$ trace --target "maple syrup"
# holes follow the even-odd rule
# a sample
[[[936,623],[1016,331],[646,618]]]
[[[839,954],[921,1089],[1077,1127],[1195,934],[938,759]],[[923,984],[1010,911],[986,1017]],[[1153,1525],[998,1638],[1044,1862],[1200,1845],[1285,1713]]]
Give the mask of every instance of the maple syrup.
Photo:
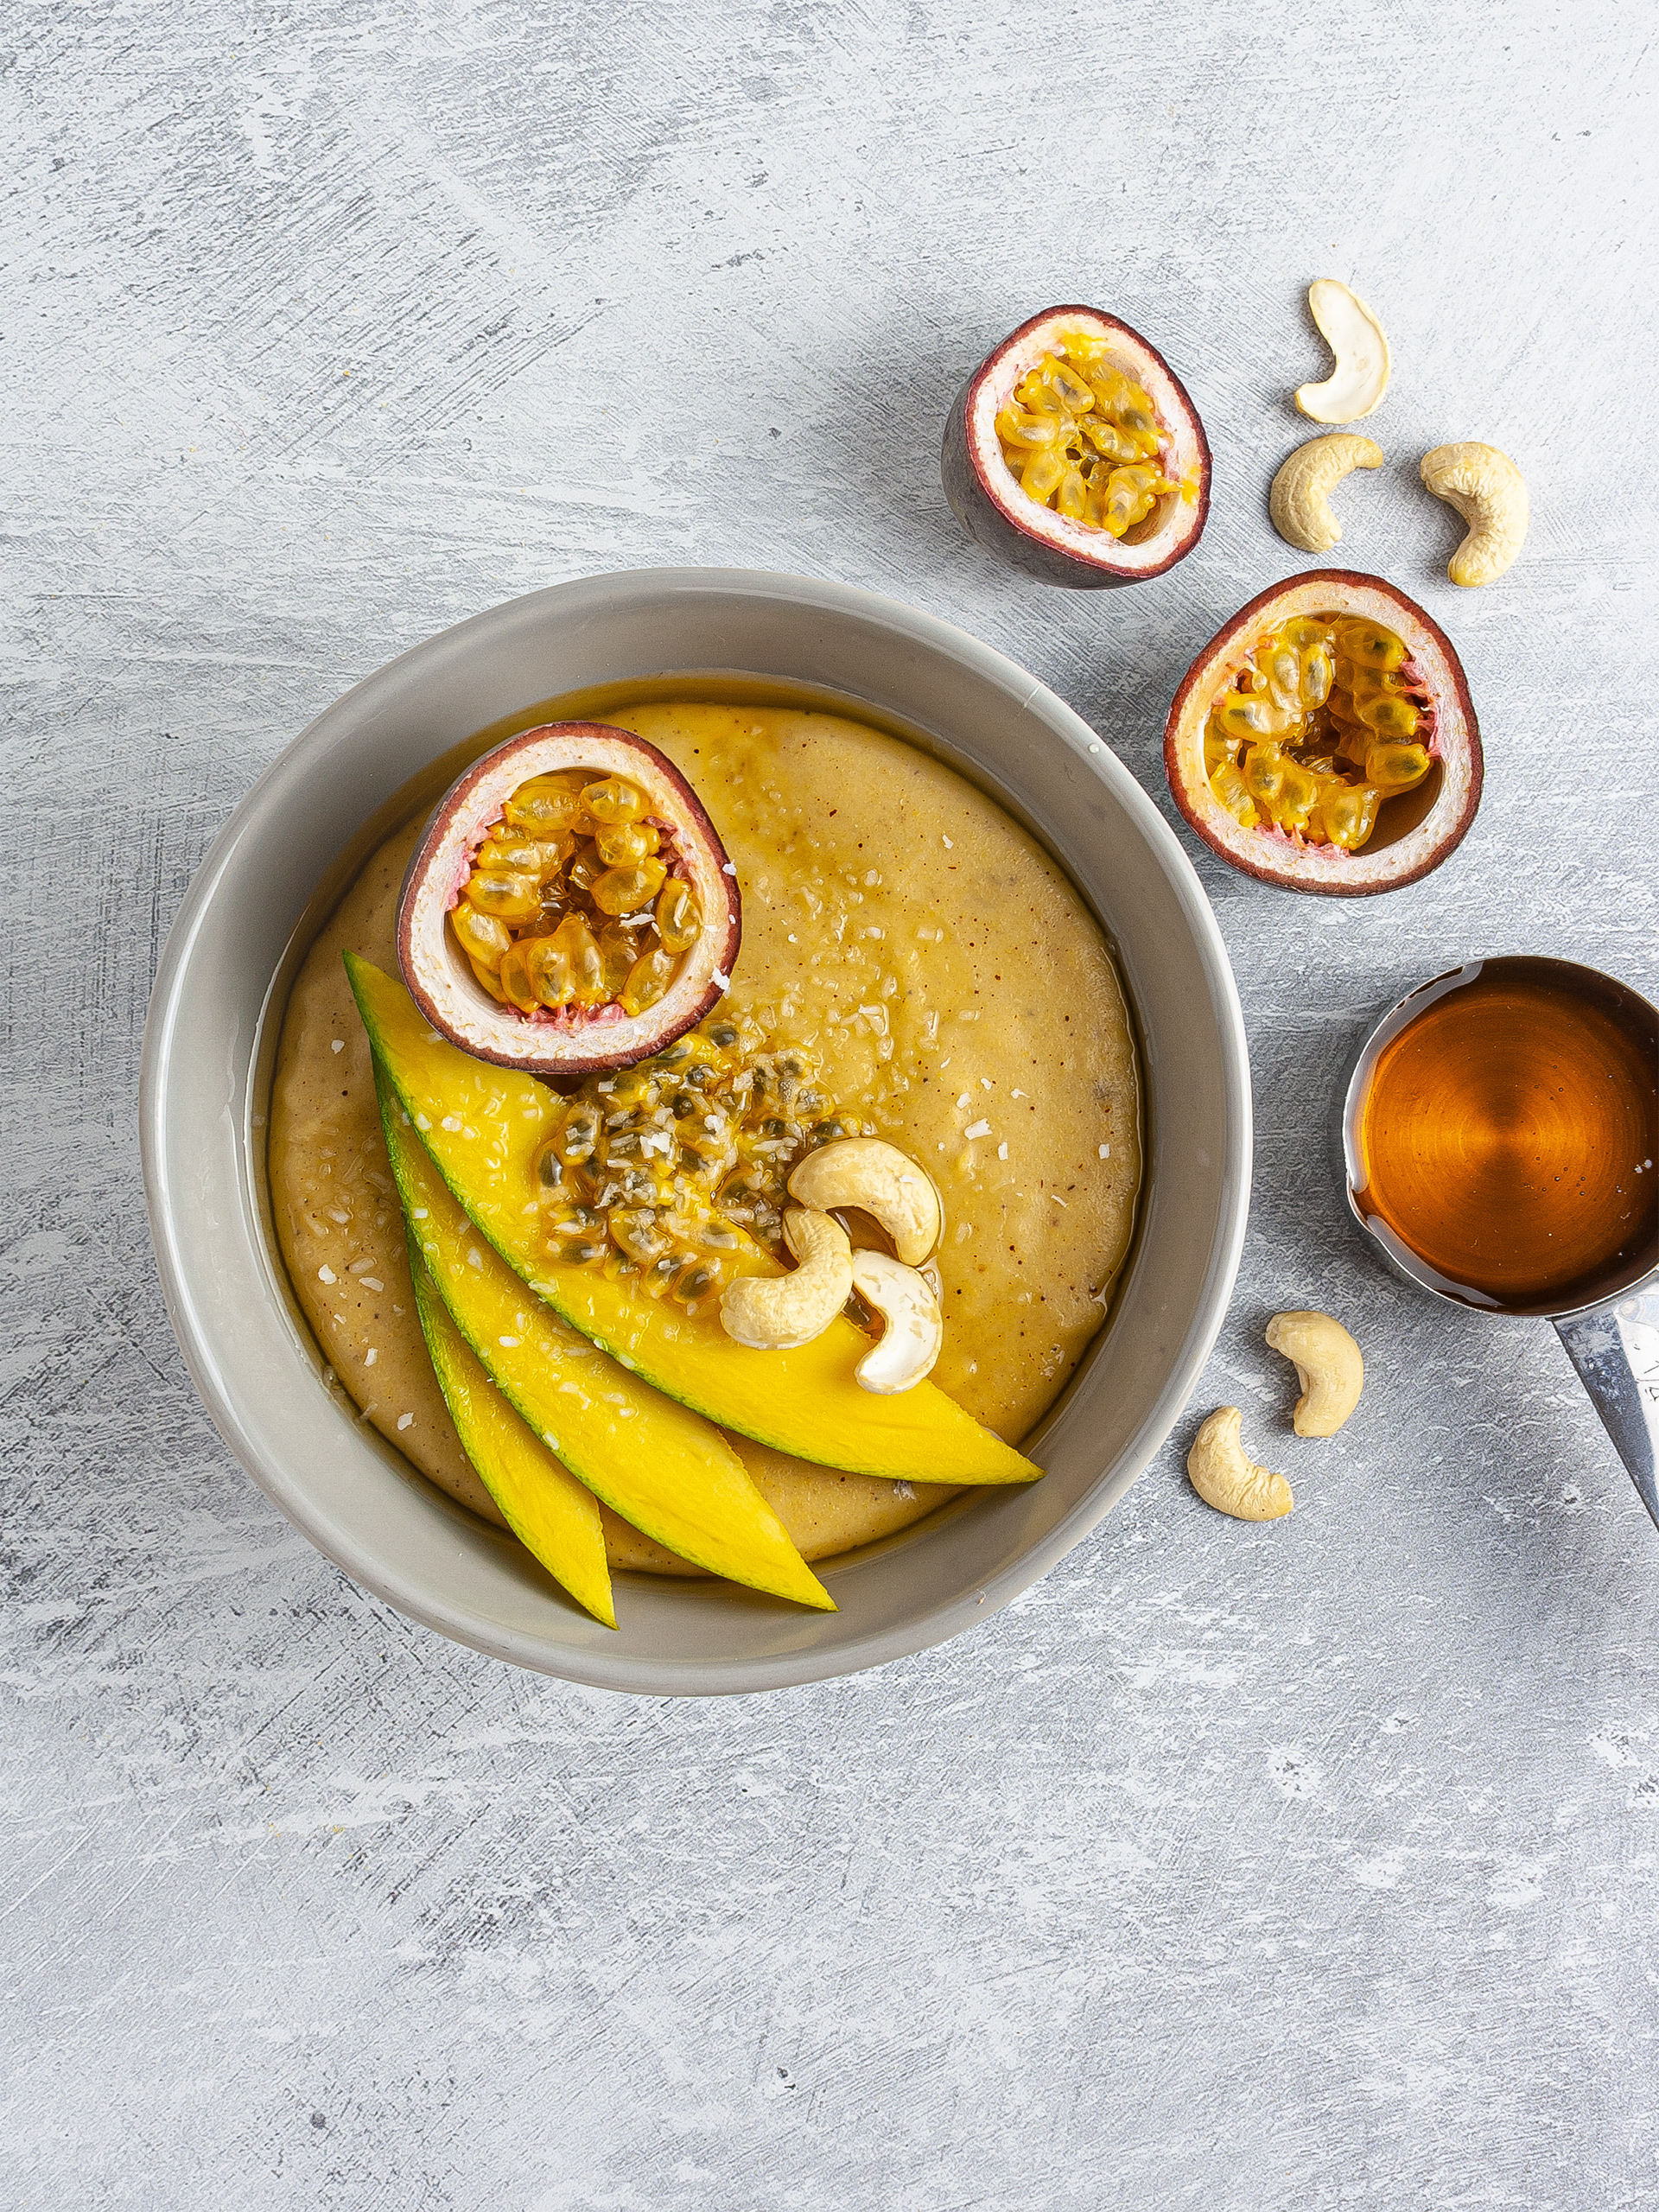
[[[1414,995],[1376,1034],[1357,1072],[1346,1128],[1354,1208],[1412,1274],[1463,1302],[1515,1313],[1566,1312],[1618,1294],[1659,1261],[1659,1020],[1643,1000],[1595,971],[1559,961],[1519,957],[1475,963]]]

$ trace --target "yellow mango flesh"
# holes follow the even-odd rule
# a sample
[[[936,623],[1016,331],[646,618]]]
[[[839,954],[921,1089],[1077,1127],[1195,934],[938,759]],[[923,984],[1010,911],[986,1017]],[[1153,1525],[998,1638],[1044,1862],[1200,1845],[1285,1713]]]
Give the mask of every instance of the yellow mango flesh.
[[[1035,1480],[1043,1471],[973,1420],[929,1382],[889,1396],[863,1391],[854,1373],[870,1341],[842,1318],[806,1346],[763,1351],[740,1346],[709,1319],[690,1318],[625,1281],[613,1281],[591,1268],[561,1264],[543,1252],[539,1203],[531,1173],[535,1150],[558,1122],[563,1102],[535,1077],[477,1060],[434,1035],[401,983],[350,953],[346,965],[375,1054],[445,1183],[497,1253],[570,1325],[661,1391],[726,1427],[802,1459],[855,1473],[939,1484],[982,1486]],[[779,1271],[759,1253],[746,1266]]]
[[[449,1315],[496,1388],[570,1474],[642,1532],[686,1560],[718,1575],[821,1610],[836,1610],[729,1446],[709,1424],[620,1368],[531,1295],[474,1230],[425,1152],[378,1062],[377,1076],[389,1155],[413,1240]]]
[[[617,1627],[600,1508],[594,1495],[569,1475],[498,1391],[448,1315],[416,1243],[410,1242],[410,1271],[417,1313],[438,1382],[464,1448],[517,1538],[588,1612],[610,1628]]]

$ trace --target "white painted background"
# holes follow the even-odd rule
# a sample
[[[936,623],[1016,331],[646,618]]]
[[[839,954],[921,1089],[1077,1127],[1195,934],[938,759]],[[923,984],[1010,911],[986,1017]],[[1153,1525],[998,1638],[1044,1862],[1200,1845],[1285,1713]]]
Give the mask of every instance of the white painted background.
[[[3,1774],[0,1776],[0,2130],[8,2205],[542,2212],[1280,2212],[1280,2207],[1618,2209],[1659,2200],[1659,1544],[1549,1329],[1432,1311],[1382,1276],[1340,1213],[1329,1118],[1347,1061],[1372,1017],[1408,984],[1471,952],[1529,949],[1589,959],[1654,992],[1654,360],[1650,29],[1637,7],[1425,0],[1287,8],[947,0],[593,2],[14,0],[0,24],[5,159],[0,582],[7,809]],[[193,1398],[160,1308],[137,1182],[133,1098],[145,996],[160,937],[209,837],[258,770],[353,678],[461,615],[565,575],[692,559],[801,569],[864,582],[957,620],[1024,661],[1090,717],[1161,802],[1161,717],[1190,655],[1247,595],[1302,564],[1268,529],[1265,486],[1300,430],[1286,395],[1323,364],[1300,300],[1313,275],[1350,277],[1385,317],[1398,365],[1376,430],[1389,467],[1348,487],[1342,555],[1419,594],[1463,652],[1487,736],[1488,798],[1467,846],[1429,882],[1358,908],[1273,894],[1198,858],[1236,962],[1256,1069],[1261,1169],[1240,1294],[1192,1415],[1228,1399],[1298,1490],[1293,1520],[1257,1530],[1208,1514],[1179,1472],[1191,1422],[1098,1535],[1011,1611],[947,1649],[843,1684],[726,1704],[612,1699],[507,1671],[403,1624],[310,1552],[232,1465]],[[1080,296],[1142,327],[1189,381],[1217,449],[1216,505],[1202,549],[1168,579],[1109,598],[1051,592],[995,571],[957,531],[938,491],[938,428],[964,370],[1028,311]],[[1498,442],[1527,472],[1535,519],[1522,566],[1482,594],[1444,581],[1459,524],[1416,486],[1421,452],[1463,435]],[[1286,1438],[1287,1374],[1259,1341],[1268,1313],[1311,1302],[1349,1319],[1370,1363],[1363,1409],[1333,1446]]]

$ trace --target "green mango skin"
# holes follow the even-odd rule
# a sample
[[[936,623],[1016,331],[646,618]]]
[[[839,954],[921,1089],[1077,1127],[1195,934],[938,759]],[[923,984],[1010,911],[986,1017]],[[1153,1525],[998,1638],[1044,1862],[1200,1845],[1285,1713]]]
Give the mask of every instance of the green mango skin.
[[[467,1454],[519,1541],[590,1615],[613,1630],[617,1626],[601,1513],[594,1496],[569,1475],[497,1390],[451,1319],[411,1234],[409,1257],[417,1313],[439,1385]]]
[[[995,1436],[928,1382],[892,1396],[863,1391],[854,1373],[870,1341],[842,1318],[806,1346],[760,1351],[739,1345],[719,1328],[592,1268],[559,1263],[544,1254],[531,1163],[537,1147],[557,1125],[565,1102],[535,1077],[473,1058],[433,1033],[401,983],[351,952],[345,965],[377,1059],[449,1191],[502,1259],[567,1322],[660,1391],[725,1427],[810,1462],[880,1478],[959,1485],[1002,1484],[1038,1480],[1043,1471]],[[780,1272],[758,1249],[743,1264],[757,1272]]]
[[[531,1294],[476,1231],[423,1148],[377,1058],[377,1086],[389,1156],[412,1240],[451,1319],[495,1387],[539,1440],[585,1487],[652,1540],[715,1574],[818,1610],[836,1610],[729,1446],[712,1426],[617,1365]]]

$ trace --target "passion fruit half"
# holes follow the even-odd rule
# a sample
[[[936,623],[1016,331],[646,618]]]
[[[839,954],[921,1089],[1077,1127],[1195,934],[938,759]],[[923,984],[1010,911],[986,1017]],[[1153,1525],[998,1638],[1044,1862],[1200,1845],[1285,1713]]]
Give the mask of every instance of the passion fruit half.
[[[505,741],[466,770],[443,797],[408,867],[397,916],[397,956],[410,992],[433,1028],[476,1058],[559,1079],[626,1066],[661,1051],[712,1010],[728,988],[741,938],[741,899],[734,869],[706,812],[684,778],[658,750],[629,731],[594,722],[546,724]]]
[[[1091,307],[1071,305],[1047,308],[1012,332],[974,372],[959,392],[944,431],[941,466],[947,499],[963,526],[985,549],[1043,582],[1071,588],[1100,588],[1135,583],[1165,573],[1198,543],[1208,512],[1211,461],[1202,423],[1186,391],[1159,353],[1127,324]]]
[[[1381,578],[1335,569],[1307,572],[1263,593],[1240,611],[1197,657],[1177,693],[1166,725],[1165,761],[1171,790],[1189,825],[1222,857],[1256,879],[1299,891],[1357,896],[1393,889],[1419,880],[1445,860],[1465,836],[1478,806],[1484,772],[1478,730],[1464,672],[1449,639],[1421,607]]]

